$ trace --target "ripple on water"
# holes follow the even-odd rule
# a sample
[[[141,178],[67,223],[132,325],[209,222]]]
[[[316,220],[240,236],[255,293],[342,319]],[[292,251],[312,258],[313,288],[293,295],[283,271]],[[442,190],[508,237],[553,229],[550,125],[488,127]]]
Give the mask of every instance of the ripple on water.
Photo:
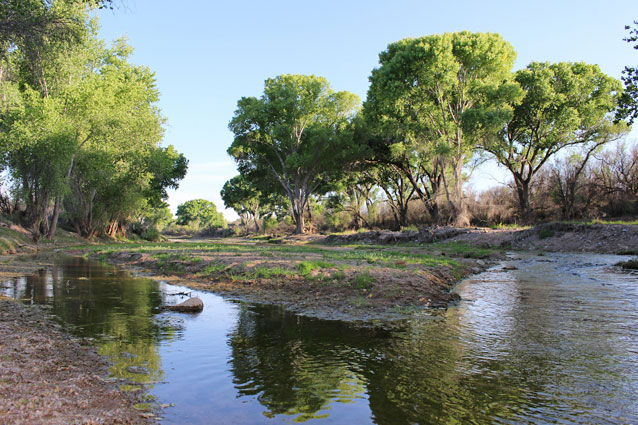
[[[462,282],[456,289],[464,299],[458,306],[434,317],[399,322],[393,331],[296,316],[278,307],[228,302],[214,295],[192,291],[206,303],[202,314],[157,313],[163,303],[179,301],[173,294],[183,289],[132,277],[114,268],[78,259],[63,260],[50,271],[6,282],[2,294],[46,305],[80,337],[96,339],[101,353],[111,357],[113,375],[127,379],[126,390],[146,389],[149,405],[171,405],[162,412],[162,423],[235,423],[267,424],[286,422],[406,424],[451,423],[556,423],[573,424],[602,423],[617,424],[638,423],[638,287],[636,274],[620,273],[612,265],[623,258],[614,256],[547,254],[543,257],[519,253],[498,266]]]

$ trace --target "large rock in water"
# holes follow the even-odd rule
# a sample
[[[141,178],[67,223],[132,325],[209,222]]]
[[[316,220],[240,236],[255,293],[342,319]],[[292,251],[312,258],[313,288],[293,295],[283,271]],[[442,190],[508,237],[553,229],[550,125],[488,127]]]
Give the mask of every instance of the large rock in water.
[[[173,306],[167,306],[166,308],[173,311],[184,312],[201,312],[204,306],[203,301],[197,297],[193,297],[183,302]]]

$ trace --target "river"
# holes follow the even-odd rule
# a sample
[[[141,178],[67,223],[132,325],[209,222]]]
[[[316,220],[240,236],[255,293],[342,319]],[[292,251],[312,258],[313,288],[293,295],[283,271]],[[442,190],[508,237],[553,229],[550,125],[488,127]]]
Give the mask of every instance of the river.
[[[315,319],[288,313],[280,307],[228,301],[216,295],[139,278],[117,268],[79,258],[60,258],[52,269],[4,282],[0,292],[26,303],[42,304],[77,337],[94,339],[100,353],[111,358],[111,374],[126,391],[142,391],[149,406],[160,406],[161,424],[267,424],[300,422],[326,424],[490,424],[495,423],[638,424],[638,276],[612,266],[624,257],[603,255],[514,253],[506,261],[462,282],[455,289],[463,299],[458,306],[381,327]],[[181,301],[183,290],[204,299],[205,310],[197,315],[160,311],[160,305]]]

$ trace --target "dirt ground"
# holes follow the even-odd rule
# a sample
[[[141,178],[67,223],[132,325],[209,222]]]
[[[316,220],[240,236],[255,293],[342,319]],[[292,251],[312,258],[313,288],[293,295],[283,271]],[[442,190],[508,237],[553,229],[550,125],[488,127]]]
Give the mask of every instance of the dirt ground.
[[[638,255],[638,225],[612,224],[582,224],[560,223],[548,223],[529,229],[505,229],[501,230],[483,229],[469,229],[464,233],[449,239],[451,241],[471,244],[476,246],[493,247],[502,247],[519,250],[538,250],[550,252],[589,252],[611,254],[621,254]]]
[[[0,299],[0,424],[26,424],[30,425],[43,424],[61,425],[74,424],[138,424],[151,423],[147,413],[140,412],[133,407],[135,400],[118,390],[116,385],[106,380],[107,364],[92,346],[81,344],[73,340],[57,326],[38,308],[24,306],[15,302]]]

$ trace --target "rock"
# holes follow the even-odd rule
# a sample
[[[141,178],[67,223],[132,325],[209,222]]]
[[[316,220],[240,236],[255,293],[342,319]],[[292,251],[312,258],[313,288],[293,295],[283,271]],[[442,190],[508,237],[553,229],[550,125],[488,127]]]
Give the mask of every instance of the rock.
[[[193,297],[183,302],[173,306],[166,306],[166,309],[173,311],[184,312],[201,312],[204,306],[202,300],[197,297]]]

